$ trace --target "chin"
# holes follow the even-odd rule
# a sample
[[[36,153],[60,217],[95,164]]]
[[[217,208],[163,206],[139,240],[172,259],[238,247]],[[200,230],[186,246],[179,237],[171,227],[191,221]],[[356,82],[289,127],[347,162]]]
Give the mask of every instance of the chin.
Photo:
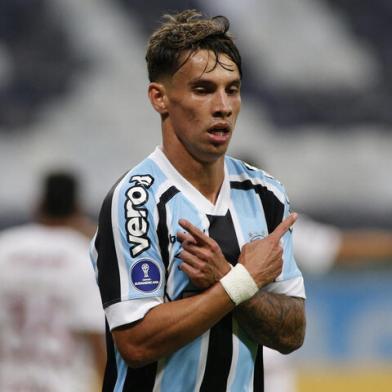
[[[221,149],[213,151],[206,152],[203,157],[204,159],[202,160],[206,163],[213,163],[219,160],[224,158],[225,154],[226,154],[227,148],[223,148],[225,149]]]

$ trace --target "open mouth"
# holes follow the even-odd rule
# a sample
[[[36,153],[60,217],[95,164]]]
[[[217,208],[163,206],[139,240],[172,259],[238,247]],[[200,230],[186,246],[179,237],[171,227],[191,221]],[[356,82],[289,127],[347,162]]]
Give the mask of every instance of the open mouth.
[[[230,132],[230,127],[227,125],[218,125],[211,127],[208,131],[208,133],[218,136],[223,136]]]
[[[225,123],[223,124],[217,124],[208,129],[208,133],[210,141],[215,145],[223,145],[227,144],[230,138],[231,133],[231,129],[229,125]]]

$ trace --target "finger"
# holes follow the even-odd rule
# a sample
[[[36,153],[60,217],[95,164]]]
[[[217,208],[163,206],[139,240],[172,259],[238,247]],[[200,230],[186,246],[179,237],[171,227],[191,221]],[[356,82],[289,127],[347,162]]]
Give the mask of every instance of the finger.
[[[192,266],[193,267],[198,270],[202,270],[205,264],[205,262],[204,262],[189,252],[185,250],[184,250],[179,254],[179,258],[185,263]]]
[[[204,248],[202,248],[198,245],[193,244],[195,243],[183,242],[182,245],[183,249],[187,251],[198,258],[202,261],[204,262],[208,262],[210,256],[211,256],[209,252]]]
[[[177,235],[177,239],[182,243],[192,243],[196,244],[196,241],[193,236],[192,236],[188,233],[182,232],[178,232]]]
[[[198,270],[189,265],[185,263],[181,263],[179,266],[179,269],[185,273],[189,278],[193,278],[197,276],[198,272]]]
[[[203,244],[208,244],[211,242],[211,238],[209,237],[205,234],[198,228],[188,221],[184,219],[180,219],[179,222],[180,226],[193,236],[196,241]]]
[[[298,218],[298,214],[296,213],[292,213],[280,223],[271,234],[270,236],[275,238],[279,240],[290,228],[295,222]]]

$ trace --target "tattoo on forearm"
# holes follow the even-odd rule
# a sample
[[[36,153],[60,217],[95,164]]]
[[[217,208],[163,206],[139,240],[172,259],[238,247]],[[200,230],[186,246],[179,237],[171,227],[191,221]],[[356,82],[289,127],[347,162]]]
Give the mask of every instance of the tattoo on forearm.
[[[280,294],[275,294],[261,291],[253,298],[239,306],[234,312],[235,315],[240,324],[250,336],[254,340],[261,344],[277,350],[283,353],[288,353],[300,347],[303,343],[305,331],[305,323],[304,300],[301,298],[291,297]]]

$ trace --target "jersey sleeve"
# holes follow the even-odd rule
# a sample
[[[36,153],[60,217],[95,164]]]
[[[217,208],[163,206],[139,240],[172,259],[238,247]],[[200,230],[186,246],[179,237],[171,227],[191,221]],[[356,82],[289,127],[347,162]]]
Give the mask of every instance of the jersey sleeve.
[[[144,317],[149,310],[163,302],[165,282],[165,268],[161,258],[156,227],[156,206],[153,189],[154,178],[148,174],[128,174],[115,186],[105,199],[100,214],[98,232],[95,239],[92,254],[93,262],[96,270],[98,283],[106,316],[110,329],[133,322]]]
[[[275,281],[265,287],[265,290],[276,293],[305,298],[305,294],[304,281],[301,272],[298,267],[294,256],[293,243],[293,230],[295,230],[295,223],[293,228],[287,231],[282,238],[283,256],[283,268],[281,274],[277,277]],[[275,222],[274,227],[275,227],[288,216],[291,212],[290,202],[283,186],[279,184],[282,190],[283,196],[283,209],[281,208],[274,210],[275,218]]]

